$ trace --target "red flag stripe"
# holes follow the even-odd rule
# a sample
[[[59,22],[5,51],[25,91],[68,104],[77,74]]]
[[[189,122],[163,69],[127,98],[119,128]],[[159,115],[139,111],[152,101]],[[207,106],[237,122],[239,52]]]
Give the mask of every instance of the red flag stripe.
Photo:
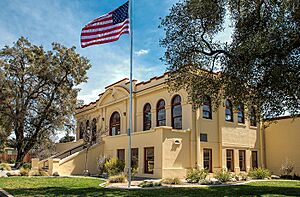
[[[122,28],[118,28],[114,30],[108,32],[106,31],[102,33],[100,33],[98,32],[97,34],[85,36],[83,34],[81,37],[82,42],[86,42],[92,40],[96,38],[96,39],[98,38],[105,37],[109,36],[113,34],[119,33],[125,29],[128,29],[129,28],[129,24],[124,25]]]
[[[83,27],[82,32],[83,33],[87,33],[101,31],[112,29],[112,28],[122,26],[127,23],[129,23],[129,20],[125,20],[125,21],[121,23],[115,24],[112,23],[99,26],[91,27],[93,28],[84,29]]]
[[[82,39],[82,43],[87,44],[99,41],[113,39],[117,36],[123,32],[126,32],[130,30],[126,29],[123,29],[123,30],[117,33],[112,34],[107,36],[105,36],[98,38],[91,39],[90,41],[83,41]]]
[[[84,45],[82,43],[81,47],[84,48],[92,45],[101,44],[112,42],[117,41],[120,37],[122,34],[129,34],[129,31],[125,32],[122,32],[121,35],[120,33],[118,37],[110,40],[100,41],[92,43],[91,43]]]

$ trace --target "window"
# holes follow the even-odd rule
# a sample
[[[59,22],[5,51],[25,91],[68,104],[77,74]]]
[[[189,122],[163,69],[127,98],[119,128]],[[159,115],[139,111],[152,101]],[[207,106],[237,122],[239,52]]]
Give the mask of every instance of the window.
[[[89,120],[87,120],[86,123],[86,131],[90,129]]]
[[[97,137],[97,121],[95,117],[92,121],[92,142],[95,142]]]
[[[212,119],[212,113],[211,104],[211,100],[209,96],[205,96],[205,98],[203,104],[203,108],[202,112],[203,114],[203,118],[210,119]]]
[[[131,151],[131,164],[132,168],[138,168],[138,148],[132,148]]]
[[[85,123],[81,122],[79,128],[79,139],[83,139],[84,128],[84,124]]]
[[[201,133],[200,134],[200,141],[205,142],[209,141],[208,140],[207,134]]]
[[[233,114],[232,105],[231,101],[227,99],[225,103],[225,120],[228,121],[233,122]]]
[[[252,156],[251,154],[252,162],[252,167],[253,169],[258,168],[258,155],[257,151],[252,151]]]
[[[173,97],[172,102],[172,127],[175,129],[182,129],[182,114],[181,97],[178,95],[177,95]]]
[[[241,104],[239,105],[238,106],[238,123],[243,123],[244,125],[245,121],[244,110],[244,106],[245,105]]]
[[[122,161],[125,162],[125,149],[117,149],[117,158]]]
[[[109,135],[113,136],[115,135],[119,135],[120,133],[120,116],[118,112],[114,112],[111,116],[110,121],[110,131]]]
[[[256,112],[253,106],[250,110],[250,126],[255,126],[256,128],[257,124],[256,117]]]
[[[234,151],[232,150],[226,150],[226,155],[227,163],[226,161],[228,171],[233,172],[234,170]]]
[[[151,106],[148,102],[147,104],[145,104],[143,112],[143,126],[144,124],[143,128],[145,130],[143,131],[150,130],[151,126]]]
[[[154,166],[154,147],[147,147],[149,148],[144,148],[144,173],[151,174],[153,174]]]
[[[165,105],[165,101],[161,99],[161,100],[158,101],[157,106],[157,126],[165,126],[166,124],[166,118]]]
[[[245,150],[239,150],[239,163],[240,171],[246,171],[245,160]]]
[[[204,169],[206,169],[210,172],[212,172],[212,150],[210,149],[203,149],[203,165]]]

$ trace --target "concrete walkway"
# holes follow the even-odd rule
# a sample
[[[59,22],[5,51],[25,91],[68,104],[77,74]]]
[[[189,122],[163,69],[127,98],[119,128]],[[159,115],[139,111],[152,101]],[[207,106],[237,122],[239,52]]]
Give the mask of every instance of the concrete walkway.
[[[0,189],[0,197],[12,197],[14,196],[10,194],[1,188]]]

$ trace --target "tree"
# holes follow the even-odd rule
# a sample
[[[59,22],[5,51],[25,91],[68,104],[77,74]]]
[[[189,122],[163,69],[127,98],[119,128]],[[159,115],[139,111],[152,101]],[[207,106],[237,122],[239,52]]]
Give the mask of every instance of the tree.
[[[288,111],[292,115],[300,113],[300,0],[183,0],[173,6],[170,10],[170,14],[163,19],[160,27],[165,29],[166,35],[160,42],[161,46],[165,47],[166,51],[162,60],[168,65],[169,77],[167,81],[172,90],[186,89],[189,94],[189,100],[197,107],[201,106],[206,95],[211,97],[215,110],[225,98],[230,98],[235,106],[242,103],[249,107],[252,106],[256,107],[256,115],[268,118],[281,115]],[[216,38],[226,27],[229,21],[232,28],[231,43],[222,42]]]
[[[0,124],[6,128],[8,132],[13,132],[16,139],[17,156],[16,161],[16,167],[18,167],[27,153],[37,144],[41,143],[44,138],[56,133],[59,130],[71,127],[73,114],[76,106],[76,98],[79,90],[74,87],[87,80],[86,73],[90,66],[89,61],[75,52],[75,47],[67,48],[57,43],[53,43],[51,51],[45,51],[43,47],[31,44],[27,39],[21,37],[12,47],[6,46],[0,51],[0,74],[1,78],[0,83]],[[7,124],[3,124],[2,120],[6,120]]]

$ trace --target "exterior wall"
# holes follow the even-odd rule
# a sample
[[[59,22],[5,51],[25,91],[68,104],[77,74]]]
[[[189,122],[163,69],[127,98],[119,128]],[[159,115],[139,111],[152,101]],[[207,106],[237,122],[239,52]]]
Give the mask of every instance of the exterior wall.
[[[215,112],[213,112],[212,119],[208,119],[202,118],[202,109],[192,110],[192,106],[188,102],[188,95],[183,89],[176,93],[169,92],[165,83],[166,74],[160,77],[155,77],[146,82],[134,83],[133,106],[133,125],[132,148],[139,148],[139,167],[138,176],[150,177],[157,178],[175,176],[184,177],[188,168],[203,168],[203,149],[206,148],[212,149],[212,162],[213,172],[226,167],[226,148],[234,149],[236,172],[239,172],[238,150],[246,150],[246,161],[247,171],[251,166],[251,151],[256,150],[260,153],[260,137],[259,128],[249,126],[249,120],[244,124],[237,124],[237,113],[234,113],[234,122],[225,122],[225,109],[223,105]],[[128,143],[127,130],[129,126],[129,84],[127,79],[125,79],[107,87],[104,93],[99,95],[99,99],[95,102],[77,109],[76,118],[78,122],[84,122],[87,120],[97,119],[97,129],[99,141],[103,142],[103,152],[98,152],[98,155],[103,154],[117,157],[117,149],[125,149],[125,159],[127,164],[128,154]],[[182,130],[175,130],[171,128],[172,124],[171,116],[171,102],[173,97],[178,94],[181,98],[182,114]],[[144,147],[154,147],[155,155],[154,175],[144,173]],[[109,136],[109,126],[111,114],[115,111],[119,112],[121,119],[121,135],[115,136]],[[166,126],[156,127],[157,119],[156,104],[161,99],[165,100],[166,118]],[[151,104],[151,129],[148,131],[143,131],[143,110],[146,103]],[[205,132],[208,136],[208,142],[200,142],[200,134]],[[77,131],[77,140],[79,136],[79,131]],[[180,143],[173,143],[178,139]],[[259,160],[260,166],[263,162]]]
[[[300,147],[300,117],[294,119],[290,118],[283,118],[273,119],[273,121],[277,121],[271,124],[264,130],[265,136],[265,140],[266,162],[266,167],[271,170],[272,173],[279,175],[281,174],[280,169],[283,162],[287,159],[292,162],[294,162],[294,173],[300,175],[300,151],[299,153]]]
[[[55,144],[55,152],[59,153],[60,152],[67,151],[65,150],[71,149],[77,146],[82,144],[83,142],[82,138],[81,140],[78,140],[74,142],[58,143]]]

